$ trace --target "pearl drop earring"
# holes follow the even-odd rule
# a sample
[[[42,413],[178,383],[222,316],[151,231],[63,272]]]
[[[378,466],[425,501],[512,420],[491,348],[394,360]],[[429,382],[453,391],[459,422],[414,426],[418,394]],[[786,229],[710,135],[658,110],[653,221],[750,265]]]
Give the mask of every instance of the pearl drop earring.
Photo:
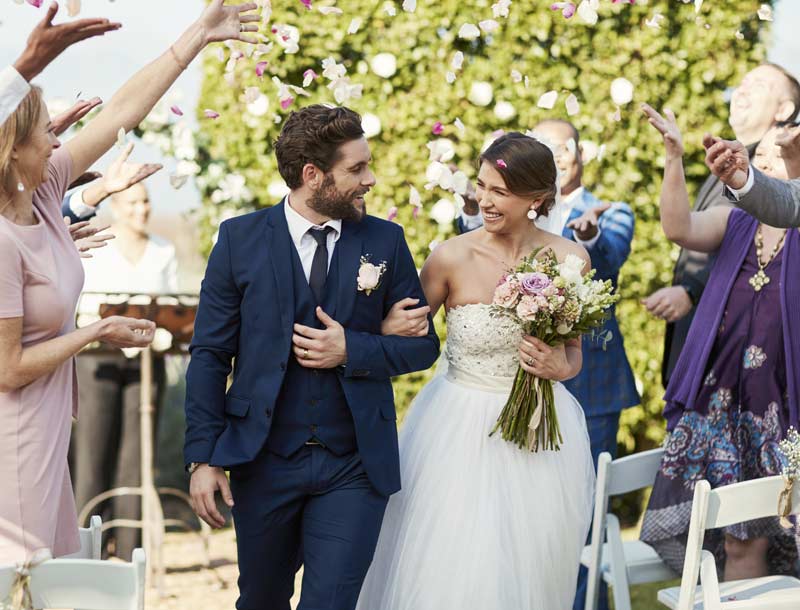
[[[25,191],[25,187],[23,183],[21,181],[17,183],[17,188],[19,192],[23,192]]]
[[[527,217],[532,221],[536,220],[538,216],[538,212],[534,209],[530,209],[527,214]]]

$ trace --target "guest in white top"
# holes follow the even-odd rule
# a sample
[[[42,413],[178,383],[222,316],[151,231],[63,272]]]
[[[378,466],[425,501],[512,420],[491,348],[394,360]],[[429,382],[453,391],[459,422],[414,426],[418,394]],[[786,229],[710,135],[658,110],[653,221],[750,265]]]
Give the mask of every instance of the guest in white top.
[[[76,500],[79,510],[93,497],[111,488],[140,485],[140,438],[139,434],[140,362],[136,354],[125,354],[117,349],[113,352],[83,352],[78,358],[79,395],[82,413],[73,433],[73,469]],[[151,206],[146,188],[140,183],[110,197],[110,206],[114,217],[111,232],[117,237],[106,247],[95,251],[93,258],[84,260],[86,293],[164,294],[177,292],[177,260],[174,246],[166,240],[148,233],[147,229]],[[139,500],[135,496],[113,499],[113,506],[102,511],[104,519],[139,519]],[[127,560],[139,542],[139,532],[129,528],[116,528],[113,533],[115,554]],[[160,399],[165,379],[164,359],[156,354],[153,361],[154,371],[155,420],[157,424]],[[96,317],[99,304],[105,300],[101,295],[84,294],[79,305],[79,324],[87,317]]]

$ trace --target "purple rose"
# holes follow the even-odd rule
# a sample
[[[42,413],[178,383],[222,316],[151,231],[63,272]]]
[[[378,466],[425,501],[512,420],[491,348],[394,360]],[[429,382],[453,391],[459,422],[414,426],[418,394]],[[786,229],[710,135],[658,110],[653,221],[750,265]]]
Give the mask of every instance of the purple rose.
[[[552,281],[546,274],[538,272],[524,274],[521,278],[520,288],[523,293],[532,296],[541,295],[545,289],[552,285]]]

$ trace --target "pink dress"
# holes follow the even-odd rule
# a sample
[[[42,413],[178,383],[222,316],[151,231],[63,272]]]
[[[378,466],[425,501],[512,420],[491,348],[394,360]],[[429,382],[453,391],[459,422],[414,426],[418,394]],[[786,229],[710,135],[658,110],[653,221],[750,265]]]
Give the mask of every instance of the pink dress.
[[[67,459],[72,417],[77,414],[77,394],[74,358],[70,358],[52,372],[15,391],[0,394],[0,565],[22,562],[38,549],[48,548],[55,557],[79,550],[76,509],[73,497]],[[0,318],[23,318],[22,343],[25,348],[75,330],[75,310],[84,277],[79,255],[61,216],[61,202],[72,174],[72,160],[64,147],[52,155],[48,179],[33,195],[34,212],[39,224],[28,226],[16,225],[0,214]]]

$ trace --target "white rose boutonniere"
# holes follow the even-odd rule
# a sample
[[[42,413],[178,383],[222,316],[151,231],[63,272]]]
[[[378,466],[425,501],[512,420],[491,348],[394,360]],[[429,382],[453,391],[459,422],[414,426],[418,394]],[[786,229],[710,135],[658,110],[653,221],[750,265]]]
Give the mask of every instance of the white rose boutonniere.
[[[379,287],[383,275],[386,270],[386,263],[382,262],[377,265],[370,262],[370,256],[361,256],[361,262],[358,273],[357,283],[359,291],[363,291],[368,296]]]

